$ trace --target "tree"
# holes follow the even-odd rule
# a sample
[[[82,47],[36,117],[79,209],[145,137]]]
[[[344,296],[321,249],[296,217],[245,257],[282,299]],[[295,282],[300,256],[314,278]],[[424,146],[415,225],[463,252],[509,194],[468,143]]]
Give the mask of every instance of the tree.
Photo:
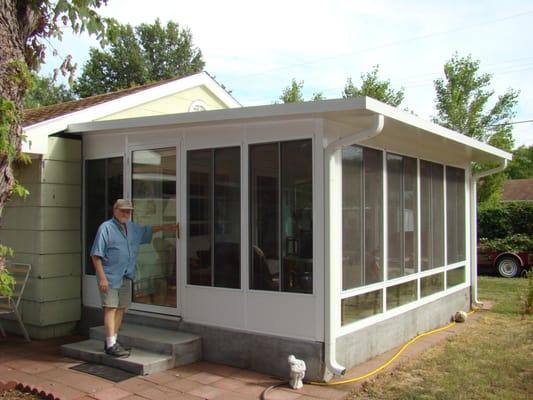
[[[495,100],[493,99],[494,91],[490,89],[491,79],[491,74],[481,74],[479,70],[480,62],[469,56],[461,58],[456,52],[444,66],[445,78],[433,81],[437,96],[435,102],[438,115],[433,118],[434,122],[468,136],[490,144],[505,150],[510,151],[513,145],[512,128],[511,120],[515,115],[515,109],[519,92],[510,89]],[[501,173],[485,177],[478,191],[478,201],[481,202],[497,200],[500,196],[505,175]],[[478,171],[494,167],[494,164],[484,164],[473,167]],[[495,104],[489,106],[491,100]]]
[[[359,88],[354,85],[351,78],[348,78],[342,94],[343,98],[347,98],[361,96],[368,96],[395,107],[399,106],[402,102],[404,98],[404,89],[394,90],[391,86],[390,80],[380,80],[378,76],[379,70],[379,65],[375,65],[370,72],[361,75],[361,87]]]
[[[100,43],[104,43],[107,37],[108,28],[114,24],[113,20],[101,18],[95,11],[108,0],[78,0],[74,1],[60,0],[1,0],[0,5],[0,218],[4,206],[14,192],[21,194],[27,193],[16,181],[13,174],[13,164],[16,160],[29,161],[21,152],[22,139],[21,112],[23,108],[23,99],[31,83],[30,70],[36,71],[44,60],[46,44],[49,38],[61,39],[62,29],[67,28],[77,33],[85,31],[96,36]],[[10,284],[5,269],[5,257],[13,252],[0,244],[0,292],[4,294],[9,293]],[[71,57],[67,57],[58,68],[66,74],[76,69]]]
[[[51,105],[69,101],[77,99],[70,88],[63,84],[55,85],[53,77],[42,77],[35,73],[31,73],[31,79],[32,81],[31,86],[24,99],[24,108],[33,108]]]
[[[284,103],[299,103],[304,102],[303,89],[304,81],[297,82],[296,79],[293,78],[290,85],[283,90],[282,95],[278,98]],[[325,98],[321,92],[316,92],[318,93],[314,93],[311,99],[313,101],[324,100]]]
[[[533,144],[527,147],[524,145],[519,147],[513,151],[513,160],[509,164],[505,171],[509,179],[529,179],[533,178]]]
[[[114,39],[102,50],[91,48],[89,59],[83,67],[83,71],[75,86],[75,91],[80,97],[84,97],[113,91],[147,83],[171,78],[201,71],[205,64],[203,60],[201,51],[193,46],[191,33],[188,29],[180,28],[178,24],[171,21],[164,27],[157,18],[154,24],[142,24],[134,28],[130,25],[117,25],[112,33]]]

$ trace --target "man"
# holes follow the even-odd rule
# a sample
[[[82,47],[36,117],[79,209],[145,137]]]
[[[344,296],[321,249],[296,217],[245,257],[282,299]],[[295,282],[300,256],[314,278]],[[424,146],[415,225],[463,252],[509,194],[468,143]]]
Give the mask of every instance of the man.
[[[113,209],[113,218],[102,223],[98,230],[90,253],[95,269],[104,311],[104,320],[105,340],[104,349],[107,354],[114,357],[129,357],[129,350],[120,345],[117,341],[118,332],[121,326],[124,313],[131,303],[131,283],[135,276],[135,268],[138,251],[141,244],[150,243],[152,239],[152,235],[160,231],[175,231],[178,225],[170,224],[155,226],[141,226],[130,221],[131,214],[133,207],[130,201],[119,198],[115,203]]]

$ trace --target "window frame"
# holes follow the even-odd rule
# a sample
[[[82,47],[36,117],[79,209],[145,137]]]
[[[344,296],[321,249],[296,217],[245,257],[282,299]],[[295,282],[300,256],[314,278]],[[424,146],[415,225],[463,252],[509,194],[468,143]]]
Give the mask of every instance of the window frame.
[[[383,263],[385,274],[383,281],[360,287],[342,291],[342,271],[338,276],[340,292],[338,297],[339,313],[337,320],[338,336],[342,336],[416,308],[465,289],[470,285],[470,277],[469,270],[470,256],[468,248],[470,242],[469,235],[469,216],[470,198],[469,189],[467,185],[470,167],[459,166],[430,160],[416,155],[402,153],[372,146],[359,146],[378,150],[383,152],[383,206],[382,210],[383,214],[382,223],[384,242],[384,259]],[[400,277],[389,279],[386,273],[388,269],[388,189],[386,160],[389,153],[395,155],[416,159],[417,169],[416,183],[417,191],[417,269],[415,273]],[[421,267],[421,178],[421,161],[428,161],[442,166],[443,172],[443,215],[444,265],[423,271]],[[453,167],[464,171],[464,201],[465,255],[464,259],[447,265],[447,197],[446,167]],[[382,312],[347,324],[342,325],[342,301],[360,295],[375,291],[383,289]],[[415,300],[391,309],[387,309],[387,290],[392,287],[409,282],[416,281],[417,291],[417,296]],[[430,276],[443,274],[444,278],[443,290],[426,296],[422,296],[421,289],[421,280]],[[464,282],[448,288],[447,277],[449,271],[465,268]]]

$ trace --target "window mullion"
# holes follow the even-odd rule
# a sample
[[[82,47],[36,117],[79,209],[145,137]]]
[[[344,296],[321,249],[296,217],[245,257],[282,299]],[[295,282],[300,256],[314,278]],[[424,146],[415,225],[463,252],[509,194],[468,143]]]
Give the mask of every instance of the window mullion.
[[[283,209],[282,198],[283,200],[282,192],[283,188],[282,183],[282,163],[281,144],[282,143],[278,142],[278,155],[278,219],[278,253],[279,273],[278,280],[279,282],[278,291],[283,291],[284,281],[283,277],[284,273],[282,258],[282,243],[283,233],[282,229],[283,217]]]
[[[210,216],[211,244],[210,258],[211,282],[211,286],[215,286],[215,270],[214,266],[215,242],[215,212],[214,208],[215,200],[215,150],[212,148],[211,153],[210,184],[210,210],[211,218]]]

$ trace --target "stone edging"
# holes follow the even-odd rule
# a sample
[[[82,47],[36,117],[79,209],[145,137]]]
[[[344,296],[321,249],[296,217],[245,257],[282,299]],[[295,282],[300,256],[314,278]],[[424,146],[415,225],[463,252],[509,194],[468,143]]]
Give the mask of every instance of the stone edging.
[[[37,395],[45,399],[50,400],[61,400],[51,393],[48,393],[35,387],[14,381],[9,381],[5,382],[0,380],[0,394],[6,391],[15,389],[25,393],[29,393],[35,395]]]

